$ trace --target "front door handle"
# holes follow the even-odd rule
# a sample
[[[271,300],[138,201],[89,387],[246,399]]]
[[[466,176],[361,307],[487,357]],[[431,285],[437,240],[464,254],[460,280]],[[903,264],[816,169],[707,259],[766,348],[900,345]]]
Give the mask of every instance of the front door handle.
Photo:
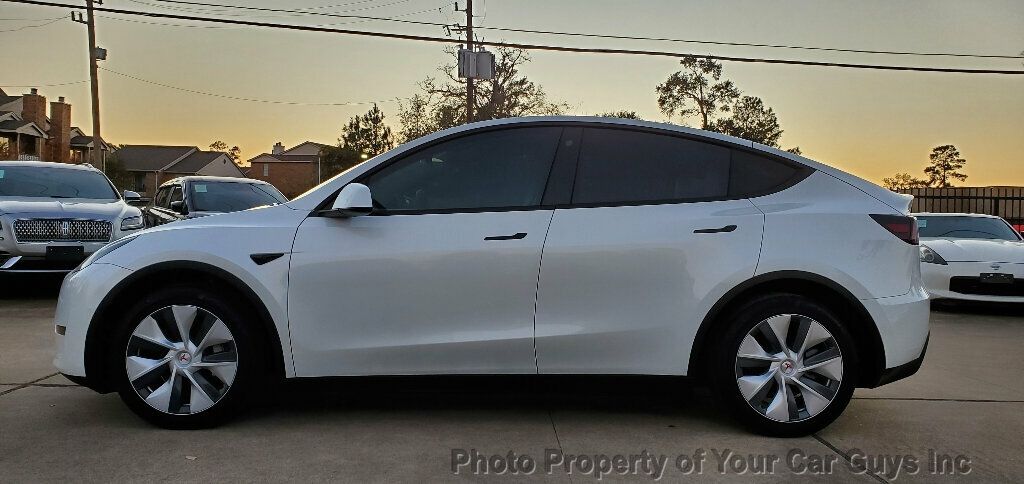
[[[702,234],[717,233],[730,232],[734,231],[737,227],[736,225],[727,225],[720,228],[714,228],[698,229],[694,230],[694,234]]]
[[[488,236],[483,239],[486,241],[514,240],[524,239],[527,235],[527,233],[520,232],[512,235]]]

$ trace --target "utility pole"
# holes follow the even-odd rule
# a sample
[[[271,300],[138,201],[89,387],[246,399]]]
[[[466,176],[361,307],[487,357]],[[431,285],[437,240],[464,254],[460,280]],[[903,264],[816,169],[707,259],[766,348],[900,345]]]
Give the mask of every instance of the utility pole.
[[[92,157],[94,166],[99,166],[101,170],[105,171],[105,161],[102,151],[102,140],[100,128],[100,116],[97,56],[99,52],[96,45],[95,26],[95,20],[93,6],[94,0],[86,0],[88,41],[90,67],[92,115],[93,129],[92,135],[93,137],[93,146]],[[98,0],[101,5],[103,0]]]
[[[466,47],[471,53],[474,52],[473,41],[473,0],[466,0],[466,10],[465,8],[467,22],[466,25]],[[467,112],[467,123],[473,122],[474,113],[475,89],[473,75],[467,77],[467,104],[466,108]]]

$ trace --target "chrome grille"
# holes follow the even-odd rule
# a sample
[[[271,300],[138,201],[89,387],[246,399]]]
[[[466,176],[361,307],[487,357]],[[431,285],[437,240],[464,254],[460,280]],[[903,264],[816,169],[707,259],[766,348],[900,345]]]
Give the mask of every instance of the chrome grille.
[[[89,242],[106,242],[110,240],[112,227],[109,221],[65,219],[21,219],[14,222],[14,232],[16,239],[20,242],[78,241]]]

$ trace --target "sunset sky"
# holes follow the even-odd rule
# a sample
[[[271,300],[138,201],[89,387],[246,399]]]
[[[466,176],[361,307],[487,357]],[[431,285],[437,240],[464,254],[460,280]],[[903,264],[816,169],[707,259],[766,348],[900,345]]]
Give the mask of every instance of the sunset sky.
[[[440,44],[240,27],[221,27],[171,20],[154,20],[103,14],[98,20],[99,44],[110,52],[103,68],[181,88],[244,98],[305,103],[363,103],[350,106],[287,105],[223,99],[161,87],[101,71],[103,138],[118,144],[206,145],[219,139],[243,149],[243,160],[269,150],[276,140],[290,146],[305,140],[335,143],[343,122],[377,102],[394,123],[398,99],[414,94],[417,83],[447,60]],[[733,1],[477,0],[479,35],[485,39],[559,45],[651,49],[693,53],[860,63],[1024,70],[1024,59],[988,59],[879,55],[546,36],[492,31],[487,26],[719,41],[878,50],[1014,55],[1024,52],[1024,1],[921,0],[844,2],[796,1]],[[1024,185],[1024,76],[949,74],[725,63],[725,75],[746,93],[760,97],[776,111],[784,131],[782,147],[799,146],[805,155],[877,182],[900,170],[920,176],[932,146],[954,143],[968,161],[966,186]],[[73,106],[73,124],[91,131],[88,82],[44,87],[88,79],[85,27],[67,20],[20,31],[68,13],[67,9],[0,3],[0,85],[9,94],[21,94],[34,85],[51,100],[64,95]],[[679,68],[676,60],[666,58],[535,52],[523,72],[544,87],[551,99],[572,105],[570,114],[591,114],[615,110],[634,110],[649,120],[668,120],[657,108],[654,87]],[[329,7],[318,11],[450,23],[465,18],[442,0],[208,0],[212,3],[289,8]],[[247,13],[189,6],[188,14],[444,36],[440,27],[269,13]],[[106,7],[179,13],[182,7],[146,0],[107,0]]]

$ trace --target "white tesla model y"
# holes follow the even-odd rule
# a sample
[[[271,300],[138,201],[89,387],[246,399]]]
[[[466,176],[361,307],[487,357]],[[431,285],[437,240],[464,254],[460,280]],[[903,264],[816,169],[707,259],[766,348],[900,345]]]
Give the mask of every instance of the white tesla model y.
[[[913,374],[921,365],[928,336],[929,301],[921,280],[916,221],[908,215],[909,199],[823,164],[744,140],[671,125],[603,118],[539,117],[480,122],[442,131],[406,144],[357,166],[285,204],[170,224],[106,245],[64,280],[56,314],[57,368],[71,379],[101,392],[117,391],[132,410],[157,425],[178,428],[215,425],[270,379],[355,375],[464,374],[611,374],[696,375],[710,382],[739,419],[757,431],[777,435],[807,434],[829,424],[845,409],[855,387],[879,385]]]

